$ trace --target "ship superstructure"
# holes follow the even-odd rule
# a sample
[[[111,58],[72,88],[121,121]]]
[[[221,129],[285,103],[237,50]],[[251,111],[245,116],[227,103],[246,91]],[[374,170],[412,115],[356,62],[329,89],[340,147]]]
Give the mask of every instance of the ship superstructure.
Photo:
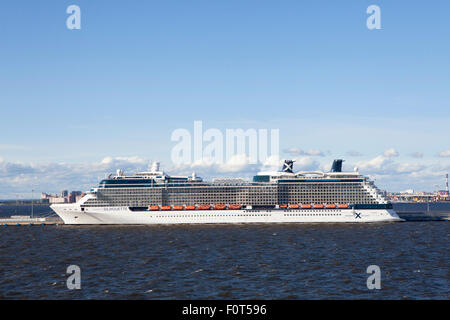
[[[331,172],[313,171],[294,172],[293,167],[294,161],[286,160],[281,171],[269,172],[261,172],[254,176],[252,181],[245,181],[241,179],[216,179],[211,182],[206,182],[194,173],[187,177],[171,176],[159,170],[159,164],[155,162],[150,171],[127,175],[118,170],[116,175],[112,175],[103,180],[76,204],[53,205],[52,207],[66,224],[122,224],[197,223],[304,222],[354,222],[397,221],[401,220],[393,210],[391,204],[369,179],[358,172],[342,172],[342,160],[334,160]]]

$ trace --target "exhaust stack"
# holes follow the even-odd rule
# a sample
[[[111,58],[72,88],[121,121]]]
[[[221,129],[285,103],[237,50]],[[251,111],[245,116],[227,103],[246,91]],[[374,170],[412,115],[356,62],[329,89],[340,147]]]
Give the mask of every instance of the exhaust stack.
[[[342,159],[338,159],[334,160],[332,165],[331,172],[342,172],[342,164],[344,160]]]
[[[282,171],[285,172],[289,173],[293,173],[293,166],[294,160],[285,160],[283,166]]]

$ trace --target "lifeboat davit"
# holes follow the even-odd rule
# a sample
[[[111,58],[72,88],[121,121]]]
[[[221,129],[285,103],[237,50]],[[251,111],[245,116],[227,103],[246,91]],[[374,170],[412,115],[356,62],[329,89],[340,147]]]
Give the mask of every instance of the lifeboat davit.
[[[159,206],[155,205],[157,206],[149,206],[148,210],[151,211],[159,211],[160,207],[159,209]]]
[[[183,210],[183,206],[181,205],[176,205],[178,206],[174,206],[173,209],[174,210]]]
[[[199,205],[198,208],[200,210],[207,210],[211,209],[211,205]]]
[[[166,211],[168,211],[172,209],[172,207],[170,206],[163,206],[162,205],[161,210]]]
[[[290,207],[288,208],[293,209],[299,209],[299,205],[297,204],[292,204],[288,206]]]
[[[324,207],[324,205],[322,204],[316,204],[312,207],[314,207],[314,209],[323,209]]]
[[[237,204],[232,204],[228,206],[228,209],[235,210],[241,209],[241,205]]]
[[[285,205],[280,205],[279,207],[283,209],[287,208],[289,206]]]
[[[348,208],[348,204],[339,204],[338,207],[340,209],[347,209]]]
[[[188,205],[184,208],[187,210],[195,210],[196,208],[196,206],[194,205]]]
[[[222,210],[226,209],[226,205],[222,204],[218,204],[214,206],[214,210]]]
[[[311,209],[312,208],[311,204],[304,204],[300,207],[303,209]]]
[[[336,205],[334,204],[327,204],[326,207],[328,209],[335,209],[336,207]]]

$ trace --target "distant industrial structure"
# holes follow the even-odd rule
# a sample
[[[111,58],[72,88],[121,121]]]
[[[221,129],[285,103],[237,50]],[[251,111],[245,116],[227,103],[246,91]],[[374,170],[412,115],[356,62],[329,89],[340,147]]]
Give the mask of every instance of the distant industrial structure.
[[[397,202],[441,202],[450,201],[449,189],[448,178],[448,172],[446,175],[446,190],[439,190],[435,192],[416,192],[412,189],[401,192],[395,193],[387,193],[387,197],[392,201]]]
[[[74,203],[80,200],[80,199],[86,194],[80,191],[72,191],[70,194],[67,190],[63,190],[59,195],[50,195],[46,193],[42,193],[41,196],[41,201],[43,202],[47,202],[51,204],[72,203]]]
[[[441,202],[450,201],[450,197],[448,191],[444,190],[440,190],[434,193],[428,192],[416,192],[413,190],[408,190],[396,193],[388,192],[387,196],[391,201],[398,202]]]

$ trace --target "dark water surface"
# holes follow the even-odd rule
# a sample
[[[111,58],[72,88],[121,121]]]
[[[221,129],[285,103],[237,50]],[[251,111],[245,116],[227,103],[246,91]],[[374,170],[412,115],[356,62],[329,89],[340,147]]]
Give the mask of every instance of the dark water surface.
[[[81,299],[265,299],[438,299],[449,299],[449,222],[406,222],[402,223],[363,224],[208,225],[204,226],[80,226],[44,226],[0,227],[0,298],[5,299]],[[366,285],[368,265],[378,265],[381,269],[381,290],[368,290]],[[68,290],[66,268],[74,264],[81,268],[81,290]]]

